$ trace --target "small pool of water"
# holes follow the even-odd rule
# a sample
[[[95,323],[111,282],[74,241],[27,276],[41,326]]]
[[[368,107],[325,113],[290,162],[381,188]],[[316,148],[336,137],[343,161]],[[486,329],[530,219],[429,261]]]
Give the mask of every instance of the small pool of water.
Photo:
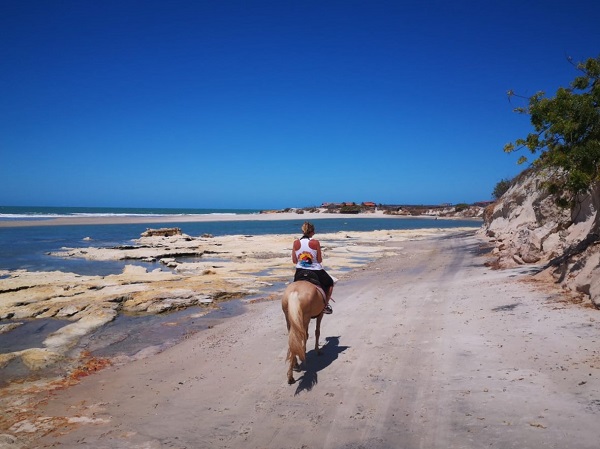
[[[72,321],[50,318],[44,319],[12,320],[3,321],[2,324],[9,324],[14,323],[16,324],[23,323],[7,332],[0,334],[0,354],[8,353],[36,347],[43,347],[43,341],[52,333],[66,325]]]
[[[120,314],[115,320],[93,333],[83,338],[78,346],[81,350],[85,350],[98,357],[133,356],[139,352],[151,347],[161,350],[173,345],[187,336],[194,334],[228,318],[243,313],[245,306],[241,300],[230,300],[219,304],[219,309],[208,309],[204,307],[191,307],[178,311],[155,315],[136,315]]]
[[[189,336],[223,322],[228,318],[243,313],[246,307],[246,300],[230,300],[219,303],[217,308],[199,306],[156,315],[138,315],[120,314],[111,322],[92,333],[83,337],[64,359],[45,369],[33,371],[24,364],[20,357],[16,357],[0,369],[0,387],[12,381],[23,379],[38,379],[66,375],[78,362],[80,355],[84,353],[97,357],[132,359],[147,351],[152,353],[162,351]],[[22,325],[0,335],[0,353],[9,353],[31,348],[43,348],[43,342],[51,334],[72,322],[68,320],[50,319],[34,319],[23,321],[12,321]],[[8,325],[11,321],[3,322]]]

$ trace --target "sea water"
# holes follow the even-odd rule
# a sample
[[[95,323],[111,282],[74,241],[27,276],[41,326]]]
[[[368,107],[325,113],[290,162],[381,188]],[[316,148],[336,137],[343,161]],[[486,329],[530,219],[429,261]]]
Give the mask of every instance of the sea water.
[[[73,217],[141,216],[156,217],[165,216],[172,220],[174,216],[186,216],[220,214],[243,215],[243,220],[180,222],[121,224],[28,226],[0,227],[0,269],[8,270],[23,269],[31,271],[63,271],[86,275],[104,275],[121,273],[125,262],[102,262],[60,258],[48,254],[66,248],[109,247],[130,244],[148,228],[179,227],[186,234],[193,236],[208,234],[216,236],[237,235],[298,234],[304,220],[300,213],[297,219],[285,220],[253,220],[247,215],[259,213],[254,210],[180,209],[35,208],[15,207],[0,207],[0,221],[29,220],[33,222],[42,218]],[[479,227],[482,222],[475,220],[467,220],[395,217],[361,218],[320,218],[314,221],[317,233],[334,233],[340,231],[361,231],[438,228]]]
[[[69,217],[104,217],[127,216],[136,217],[179,216],[187,216],[217,214],[246,214],[259,213],[259,210],[247,209],[213,209],[191,208],[118,208],[96,207],[51,207],[13,206],[0,206],[0,220],[44,219],[50,218]]]

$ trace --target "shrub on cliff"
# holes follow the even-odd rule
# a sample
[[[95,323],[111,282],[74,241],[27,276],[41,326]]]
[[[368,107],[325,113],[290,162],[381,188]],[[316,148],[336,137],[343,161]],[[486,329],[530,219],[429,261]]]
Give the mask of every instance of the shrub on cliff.
[[[500,180],[496,185],[492,193],[492,197],[496,200],[500,198],[510,187],[512,182],[512,180],[508,179],[504,179]]]
[[[526,136],[506,145],[504,151],[509,153],[526,148],[532,154],[539,153],[539,158],[533,163],[539,167],[549,169],[553,174],[545,185],[549,192],[555,195],[559,204],[563,206],[574,206],[582,194],[586,194],[594,183],[600,180],[600,56],[576,64],[576,68],[582,73],[571,82],[569,88],[559,88],[554,98],[547,98],[544,92],[538,92],[528,99],[528,106],[515,108],[515,112],[529,115],[534,131]],[[527,162],[527,157],[521,156],[519,163]],[[508,91],[509,98],[516,96],[513,91]]]

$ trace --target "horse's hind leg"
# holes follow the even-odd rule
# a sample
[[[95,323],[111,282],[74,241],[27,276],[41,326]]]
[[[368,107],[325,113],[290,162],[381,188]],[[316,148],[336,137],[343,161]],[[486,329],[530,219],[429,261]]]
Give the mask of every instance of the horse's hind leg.
[[[294,365],[296,365],[297,364],[296,359],[296,357],[293,357],[290,361],[287,375],[288,377],[288,384],[292,384],[295,383],[295,380],[293,376],[293,371]]]
[[[319,355],[323,354],[319,347],[320,330],[320,326],[323,315],[323,313],[316,318],[315,340],[315,352]]]

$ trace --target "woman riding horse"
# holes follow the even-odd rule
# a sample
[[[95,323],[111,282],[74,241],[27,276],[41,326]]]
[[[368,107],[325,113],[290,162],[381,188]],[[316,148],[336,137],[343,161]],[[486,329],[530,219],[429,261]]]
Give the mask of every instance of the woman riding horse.
[[[326,293],[324,314],[332,314],[332,309],[329,303],[333,289],[334,281],[328,273],[323,269],[322,262],[322,254],[320,242],[313,238],[315,231],[314,225],[307,221],[303,224],[302,228],[303,236],[293,242],[292,257],[292,261],[296,266],[295,281],[302,280],[311,280],[316,275],[321,286]]]
[[[288,332],[288,353],[286,359],[289,363],[288,370],[288,384],[294,384],[293,369],[299,367],[299,361],[306,362],[306,344],[308,337],[308,327],[312,318],[316,318],[315,341],[315,352],[319,353],[320,324],[324,313],[333,313],[328,304],[333,288],[334,280],[325,271],[322,266],[322,255],[319,241],[312,238],[315,232],[312,223],[306,222],[302,225],[303,237],[294,241],[292,253],[292,259],[296,266],[295,280],[286,288],[282,300],[282,308],[285,315]]]

